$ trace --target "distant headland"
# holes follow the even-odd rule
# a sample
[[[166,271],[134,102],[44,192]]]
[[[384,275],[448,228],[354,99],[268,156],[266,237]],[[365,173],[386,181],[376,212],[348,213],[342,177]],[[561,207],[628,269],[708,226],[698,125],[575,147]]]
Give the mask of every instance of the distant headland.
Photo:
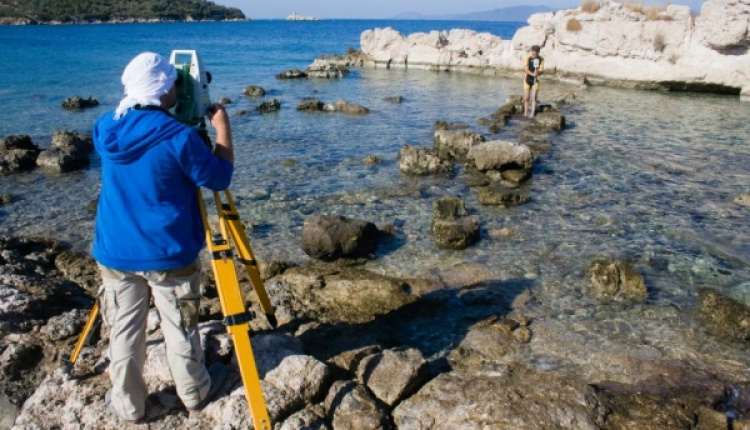
[[[11,25],[102,23],[184,21],[207,21],[248,20],[240,9],[221,6],[210,1],[172,0],[155,0],[147,2],[139,2],[116,0],[80,1],[71,6],[71,2],[64,0],[49,0],[42,2],[31,0],[19,0],[0,4],[0,24]]]

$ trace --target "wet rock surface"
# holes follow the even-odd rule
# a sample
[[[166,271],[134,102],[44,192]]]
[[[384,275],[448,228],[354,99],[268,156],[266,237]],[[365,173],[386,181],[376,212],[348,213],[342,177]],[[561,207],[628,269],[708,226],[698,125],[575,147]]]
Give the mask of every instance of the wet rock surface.
[[[434,207],[435,213],[431,225],[431,230],[434,235],[436,244],[438,248],[447,249],[463,249],[476,242],[479,238],[479,221],[478,217],[469,215],[462,200],[456,197],[445,197],[434,202]]]
[[[531,293],[528,281],[496,281],[479,266],[448,268],[443,278],[458,289],[412,294],[423,281],[391,278],[354,267],[319,264],[300,267],[269,261],[263,275],[281,326],[253,334],[252,344],[269,414],[276,427],[287,429],[345,429],[554,428],[603,430],[677,428],[696,430],[727,427],[726,410],[741,416],[750,410],[750,399],[726,395],[730,386],[742,393],[750,386],[745,364],[700,349],[706,342],[744,342],[741,328],[748,308],[706,290],[696,310],[733,328],[705,333],[683,324],[658,325],[661,337],[681,340],[648,346],[626,332],[625,319],[583,304],[575,331],[546,306],[552,290],[541,288]],[[96,265],[89,257],[71,251],[58,241],[36,238],[0,239],[0,409],[14,421],[14,429],[54,428],[115,429],[123,426],[107,412],[102,399],[109,385],[106,369],[107,336],[99,330],[82,352],[71,379],[63,379],[58,360],[62,351],[69,351],[86,318],[96,284]],[[188,416],[177,397],[166,364],[166,353],[157,318],[149,318],[146,378],[149,389],[146,420],[150,428],[247,428],[251,422],[231,340],[214,313],[204,313],[199,326],[208,364],[224,366],[229,374],[217,397],[199,416]],[[626,330],[649,337],[651,321],[687,317],[675,309],[639,304]],[[462,217],[467,211],[456,202],[439,207],[443,217]],[[211,308],[218,299],[210,294],[204,299]],[[742,419],[735,419],[735,429],[745,425]]]
[[[64,130],[53,132],[52,141],[50,149],[42,151],[37,157],[36,164],[47,171],[60,172],[67,172],[81,169],[89,165],[90,161],[90,154],[94,149],[92,136]]]
[[[83,98],[79,96],[73,96],[75,97],[65,99],[62,103],[62,107],[68,110],[81,110],[87,108],[95,107],[99,105],[99,101],[93,98],[94,97]]]
[[[586,270],[591,281],[591,293],[594,298],[603,302],[617,301],[624,302],[646,300],[647,292],[643,277],[630,262],[617,260],[608,258],[604,258],[596,261]]]
[[[31,168],[36,165],[36,159],[40,151],[39,147],[32,142],[30,136],[26,135],[10,135],[0,139],[0,174],[5,175],[14,173]]]
[[[260,97],[265,96],[266,92],[266,91],[263,87],[253,85],[249,85],[244,88],[243,92],[245,96],[250,97]]]
[[[330,261],[342,258],[366,258],[375,252],[378,242],[378,231],[376,226],[372,223],[361,220],[349,219],[341,216],[311,215],[305,221],[302,236],[302,248],[308,256],[321,260]]]
[[[411,175],[431,175],[443,173],[449,173],[453,171],[453,166],[450,161],[439,157],[435,150],[429,148],[406,145],[399,151],[398,157],[399,159],[399,168],[401,172]]]

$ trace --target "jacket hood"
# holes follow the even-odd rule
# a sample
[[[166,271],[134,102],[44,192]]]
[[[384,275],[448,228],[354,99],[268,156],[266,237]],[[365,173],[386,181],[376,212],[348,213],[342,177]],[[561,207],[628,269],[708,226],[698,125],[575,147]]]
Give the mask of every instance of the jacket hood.
[[[137,160],[148,150],[155,145],[186,131],[187,126],[179,122],[166,112],[159,110],[129,110],[126,114],[115,121],[113,112],[109,112],[98,119],[94,127],[93,134],[94,146],[101,156],[117,164],[128,164]]]

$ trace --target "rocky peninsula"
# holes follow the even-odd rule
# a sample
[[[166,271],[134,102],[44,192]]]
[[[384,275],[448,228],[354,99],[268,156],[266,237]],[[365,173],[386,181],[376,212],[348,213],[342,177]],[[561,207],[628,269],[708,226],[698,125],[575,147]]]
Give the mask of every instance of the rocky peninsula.
[[[390,28],[369,30],[361,35],[362,64],[378,67],[452,70],[512,76],[520,76],[522,60],[532,45],[540,45],[547,69],[546,78],[593,84],[668,91],[683,90],[738,94],[744,99],[750,99],[750,77],[746,72],[750,67],[750,40],[749,31],[750,3],[746,0],[711,0],[703,4],[700,14],[694,17],[687,6],[670,5],[663,8],[644,9],[640,4],[609,2],[586,2],[577,9],[535,14],[530,17],[527,26],[519,29],[511,40],[504,40],[494,35],[467,30],[453,30],[446,32],[417,33],[405,36]]]

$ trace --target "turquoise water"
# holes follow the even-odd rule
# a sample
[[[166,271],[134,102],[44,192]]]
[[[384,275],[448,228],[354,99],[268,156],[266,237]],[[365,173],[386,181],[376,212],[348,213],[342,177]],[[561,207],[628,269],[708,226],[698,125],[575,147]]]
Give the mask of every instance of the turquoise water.
[[[510,38],[521,23],[398,21],[331,21],[309,22],[255,21],[248,22],[25,27],[0,27],[0,52],[7,66],[0,70],[0,107],[4,113],[0,135],[28,134],[42,147],[48,146],[51,132],[61,129],[88,132],[97,116],[114,107],[121,97],[119,74],[130,58],[146,49],[166,55],[173,49],[197,49],[214,78],[210,94],[231,98],[230,113],[254,109],[261,100],[243,98],[245,85],[260,85],[283,103],[280,113],[231,117],[238,162],[232,189],[244,220],[254,225],[250,238],[258,259],[307,260],[299,245],[304,217],[312,213],[338,214],[397,227],[397,237],[381,245],[370,268],[390,275],[435,277],[455,286],[474,280],[525,280],[552,293],[551,307],[566,309],[578,306],[570,292],[583,289],[585,267],[601,255],[629,258],[646,278],[651,303],[693,304],[699,287],[716,287],[738,296],[746,295],[750,271],[750,232],[747,227],[750,210],[731,201],[737,194],[750,192],[750,104],[731,96],[679,93],[658,93],[599,88],[583,89],[545,81],[541,100],[573,89],[577,97],[565,109],[569,128],[552,139],[552,149],[538,157],[533,178],[522,190],[533,198],[529,204],[509,209],[480,206],[474,191],[463,184],[461,168],[454,177],[414,178],[399,174],[397,152],[404,144],[432,146],[435,120],[461,121],[486,134],[476,119],[490,115],[511,94],[519,94],[519,80],[454,73],[402,70],[356,69],[342,80],[278,81],[273,76],[289,68],[306,68],[318,54],[344,53],[349,46],[358,47],[361,31],[391,25],[403,32],[473,28]],[[85,206],[98,195],[99,165],[95,155],[89,170],[53,177],[36,170],[0,179],[0,192],[16,195],[15,202],[0,207],[0,230],[3,235],[42,234],[69,241],[80,250],[89,248],[94,219]],[[429,231],[433,200],[449,194],[460,195],[482,224],[482,241],[463,252],[436,250]],[[373,112],[363,117],[296,112],[298,102],[307,96],[331,102],[341,98],[368,106]],[[103,105],[83,112],[63,112],[59,102],[75,95],[96,97]],[[361,162],[366,155],[375,155],[382,161],[372,166]],[[403,95],[402,104],[385,103],[384,96]]]

